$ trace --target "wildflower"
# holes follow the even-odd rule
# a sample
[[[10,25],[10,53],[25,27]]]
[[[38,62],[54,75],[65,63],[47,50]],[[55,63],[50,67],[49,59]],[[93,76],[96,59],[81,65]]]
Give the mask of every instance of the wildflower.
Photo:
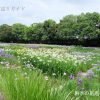
[[[57,74],[54,73],[51,75],[55,76]]]
[[[26,67],[30,67],[30,65],[29,64],[25,64]]]
[[[78,72],[77,76],[81,76],[82,74],[81,70],[80,72]]]
[[[45,80],[48,80],[48,78],[49,77],[45,76]]]
[[[89,79],[91,79],[91,76],[88,74],[85,76]]]
[[[66,76],[66,73],[64,71],[63,75]]]
[[[82,81],[82,79],[78,78],[77,83],[79,85],[81,85]]]
[[[94,72],[92,70],[88,70],[88,74],[92,77],[94,76]]]
[[[74,75],[70,75],[69,77],[70,79],[74,79]]]
[[[10,64],[8,63],[7,62],[6,67],[9,67]]]
[[[0,63],[3,64],[5,63],[1,61]]]

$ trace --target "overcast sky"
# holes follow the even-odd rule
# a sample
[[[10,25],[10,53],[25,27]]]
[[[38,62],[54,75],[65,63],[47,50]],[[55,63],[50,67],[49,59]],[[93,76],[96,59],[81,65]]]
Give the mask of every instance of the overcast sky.
[[[28,25],[31,25],[32,23],[43,22],[44,20],[51,19],[56,20],[54,21],[59,22],[59,20],[65,16],[71,14],[75,14],[73,15],[79,14],[83,12],[85,13],[86,12],[99,12],[100,14],[100,0],[0,0],[0,24],[8,24],[12,25],[14,23],[20,23]]]

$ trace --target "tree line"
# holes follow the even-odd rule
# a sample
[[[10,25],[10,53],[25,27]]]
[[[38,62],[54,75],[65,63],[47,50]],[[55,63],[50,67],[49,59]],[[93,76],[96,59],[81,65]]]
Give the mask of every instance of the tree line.
[[[0,25],[0,41],[2,42],[27,43],[43,43],[52,44],[75,45],[93,46],[100,46],[100,14],[96,12],[91,13],[87,12],[89,13],[82,13],[79,15],[68,15],[62,18],[59,23],[56,23],[54,20],[50,19],[47,20],[42,23],[33,23],[32,25],[28,26],[24,25],[20,23],[16,23],[11,26],[6,24]]]

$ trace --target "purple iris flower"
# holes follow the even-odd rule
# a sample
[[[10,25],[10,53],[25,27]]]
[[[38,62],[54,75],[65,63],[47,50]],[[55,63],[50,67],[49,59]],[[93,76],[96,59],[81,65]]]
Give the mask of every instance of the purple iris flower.
[[[69,77],[70,79],[74,79],[74,75],[70,75]]]
[[[92,70],[88,70],[88,72],[89,76],[93,77],[94,76],[94,72]]]
[[[0,48],[0,56],[3,57],[8,58],[12,58],[12,55],[8,54],[7,54],[2,50]]]
[[[80,72],[82,71],[78,72],[77,76],[81,76],[82,72]]]
[[[77,83],[79,85],[81,85],[82,81],[82,79],[78,78]]]

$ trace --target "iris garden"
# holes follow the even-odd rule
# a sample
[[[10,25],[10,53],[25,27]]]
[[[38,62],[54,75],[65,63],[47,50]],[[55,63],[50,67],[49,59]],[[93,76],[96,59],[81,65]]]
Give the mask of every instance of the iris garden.
[[[1,95],[0,98],[2,98],[5,100],[99,100],[100,92],[100,84],[99,86],[100,80],[100,48],[88,48],[77,46],[79,47],[71,46],[59,46],[55,45],[55,46],[51,45],[47,45],[25,44],[4,44],[0,45],[0,91]]]

